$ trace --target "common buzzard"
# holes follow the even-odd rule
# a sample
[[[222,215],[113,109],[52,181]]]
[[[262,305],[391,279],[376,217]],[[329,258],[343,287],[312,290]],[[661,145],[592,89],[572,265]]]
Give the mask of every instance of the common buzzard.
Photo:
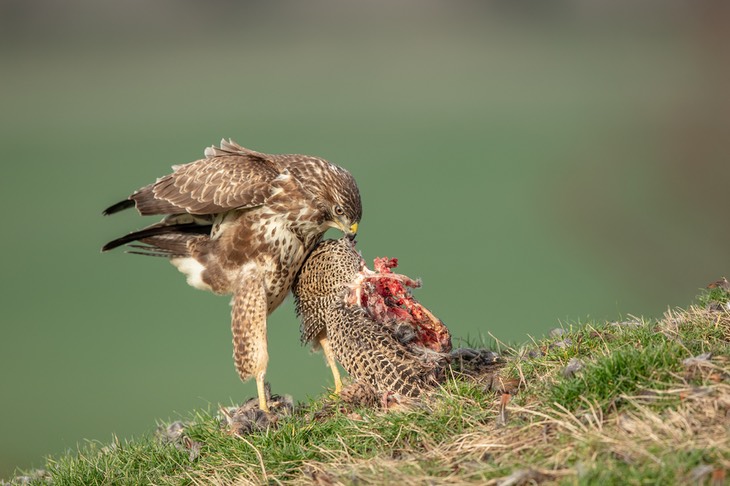
[[[337,228],[354,237],[362,214],[360,195],[355,181],[349,172],[320,158],[302,155],[269,155],[247,149],[230,140],[222,140],[220,147],[209,147],[204,151],[205,158],[183,165],[173,167],[173,172],[138,190],[126,199],[106,209],[103,214],[109,215],[134,206],[141,215],[165,215],[160,222],[107,243],[102,252],[133,242],[130,253],[165,257],[183,273],[191,286],[221,294],[232,294],[232,324],[235,366],[242,380],[256,377],[260,409],[268,411],[264,390],[264,378],[268,361],[266,327],[267,316],[282,303],[306,257],[330,227]],[[329,347],[325,337],[321,345],[327,351]]]

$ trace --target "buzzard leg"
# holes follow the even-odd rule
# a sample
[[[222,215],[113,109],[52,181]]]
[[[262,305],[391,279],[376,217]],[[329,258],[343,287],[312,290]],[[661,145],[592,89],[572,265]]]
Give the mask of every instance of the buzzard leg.
[[[342,389],[342,383],[339,371],[337,367],[335,357],[328,339],[325,335],[319,339],[319,344],[325,356],[327,363],[330,368],[332,372],[335,384],[335,394],[339,395]]]
[[[268,360],[266,328],[267,308],[267,302],[265,292],[260,280],[251,276],[241,281],[234,295],[232,303],[232,330],[234,351],[233,355],[235,366],[241,379],[245,381],[254,376],[256,380],[259,402],[259,406],[262,411],[269,412],[264,385],[264,381]]]

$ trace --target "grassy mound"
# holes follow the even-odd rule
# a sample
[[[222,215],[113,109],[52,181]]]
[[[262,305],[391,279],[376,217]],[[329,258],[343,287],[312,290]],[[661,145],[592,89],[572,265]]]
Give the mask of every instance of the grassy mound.
[[[406,410],[353,409],[324,399],[299,406],[275,426],[240,438],[224,432],[215,413],[197,412],[185,424],[175,423],[141,439],[104,445],[93,443],[73,455],[48,459],[45,469],[14,478],[13,483],[69,485],[86,484],[255,484],[267,483],[318,484],[489,484],[510,485],[544,483],[593,484],[724,484],[730,465],[730,318],[726,290],[712,289],[695,307],[669,312],[660,320],[635,319],[552,331],[550,337],[520,348],[501,346],[505,364],[497,373],[453,372],[445,385],[416,406]]]

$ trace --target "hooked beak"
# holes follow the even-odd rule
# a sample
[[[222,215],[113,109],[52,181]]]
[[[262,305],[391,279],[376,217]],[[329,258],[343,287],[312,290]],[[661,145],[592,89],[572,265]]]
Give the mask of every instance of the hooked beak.
[[[346,231],[345,234],[349,240],[354,241],[358,228],[358,222],[354,223],[350,226],[349,231]]]
[[[331,226],[332,226],[342,231],[349,239],[353,239],[356,235],[358,228],[358,222],[353,223],[348,227],[345,222],[340,220],[336,220]]]

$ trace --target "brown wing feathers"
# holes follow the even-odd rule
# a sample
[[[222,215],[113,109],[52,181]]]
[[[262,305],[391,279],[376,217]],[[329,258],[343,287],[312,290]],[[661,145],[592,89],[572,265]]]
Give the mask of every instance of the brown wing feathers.
[[[236,156],[220,156],[195,162],[181,166],[173,173],[160,179],[154,184],[141,189],[131,196],[142,214],[172,214],[184,212],[195,214],[214,214],[233,209],[256,206],[264,203],[269,194],[271,181],[277,177],[280,172],[273,162],[252,155],[238,155]]]
[[[102,214],[106,216],[106,215],[110,215],[132,207],[134,207],[134,201],[129,199],[124,200],[119,202],[105,209]]]
[[[226,150],[205,150],[208,157],[188,164],[174,166],[174,172],[159,179],[153,184],[148,185],[135,192],[127,199],[111,206],[104,211],[105,215],[113,214],[122,210],[135,206],[142,215],[187,213],[194,214],[214,214],[237,208],[253,207],[264,203],[269,194],[271,182],[281,173],[281,169],[274,160],[263,155],[226,142],[224,146]],[[239,151],[233,151],[233,147],[239,147]]]
[[[103,211],[103,215],[110,215],[135,206],[141,215],[175,215],[180,214],[209,215],[221,213],[234,209],[258,206],[265,203],[270,194],[272,181],[279,175],[280,171],[276,163],[263,154],[246,149],[232,142],[221,141],[221,147],[206,148],[206,158],[188,164],[175,166],[173,173],[160,178],[154,183],[143,187],[124,200],[113,205]],[[142,241],[152,246],[134,246],[145,254],[159,256],[177,256],[191,235],[210,234],[211,226],[197,223],[176,224],[165,221],[115,239],[103,246],[102,251],[106,251],[134,241]]]
[[[211,225],[204,225],[193,223],[187,223],[185,224],[156,225],[133,232],[109,242],[102,247],[102,252],[108,251],[128,243],[135,241],[142,241],[153,245],[155,241],[162,241],[164,238],[153,239],[163,235],[194,235],[210,235]],[[134,247],[139,249],[139,246]]]

